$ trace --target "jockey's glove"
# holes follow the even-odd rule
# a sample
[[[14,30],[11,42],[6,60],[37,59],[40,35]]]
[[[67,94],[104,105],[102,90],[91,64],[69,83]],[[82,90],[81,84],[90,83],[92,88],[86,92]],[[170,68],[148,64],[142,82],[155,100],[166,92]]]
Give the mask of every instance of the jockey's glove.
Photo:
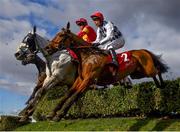
[[[93,43],[92,45],[93,47],[97,47],[101,44],[99,43]]]

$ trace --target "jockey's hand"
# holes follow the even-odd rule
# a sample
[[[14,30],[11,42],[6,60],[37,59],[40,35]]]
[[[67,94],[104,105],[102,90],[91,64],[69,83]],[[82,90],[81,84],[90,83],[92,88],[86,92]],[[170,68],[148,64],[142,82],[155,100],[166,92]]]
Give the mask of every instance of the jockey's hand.
[[[93,47],[97,47],[101,44],[99,43],[93,43],[92,45]]]

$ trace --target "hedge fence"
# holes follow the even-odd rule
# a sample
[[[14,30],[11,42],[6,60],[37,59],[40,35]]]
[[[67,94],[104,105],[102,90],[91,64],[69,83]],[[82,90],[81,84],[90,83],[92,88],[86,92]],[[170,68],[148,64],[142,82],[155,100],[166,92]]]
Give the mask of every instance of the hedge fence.
[[[103,117],[126,116],[140,116],[161,115],[165,115],[174,113],[176,114],[180,114],[180,78],[173,81],[166,81],[166,86],[162,89],[156,88],[153,82],[146,82],[134,85],[132,89],[127,89],[120,86],[116,86],[110,89],[100,90],[89,90],[83,94],[79,100],[73,104],[65,118],[80,118],[99,117]],[[55,107],[57,103],[67,90],[67,87],[57,87],[53,89],[48,91],[48,92],[42,99],[37,107],[37,108],[33,115],[36,120],[43,120],[43,117],[49,113]]]

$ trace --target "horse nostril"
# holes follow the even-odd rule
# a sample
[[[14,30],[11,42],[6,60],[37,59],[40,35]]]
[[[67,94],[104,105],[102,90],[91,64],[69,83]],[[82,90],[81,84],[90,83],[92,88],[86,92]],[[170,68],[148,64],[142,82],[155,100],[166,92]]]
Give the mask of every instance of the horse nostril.
[[[18,56],[21,54],[19,53],[16,53],[14,54],[16,58]]]

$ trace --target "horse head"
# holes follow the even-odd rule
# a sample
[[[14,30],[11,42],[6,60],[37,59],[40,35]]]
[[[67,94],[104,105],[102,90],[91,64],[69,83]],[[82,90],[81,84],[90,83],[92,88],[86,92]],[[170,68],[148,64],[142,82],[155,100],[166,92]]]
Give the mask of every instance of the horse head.
[[[28,33],[23,39],[20,45],[19,45],[17,50],[15,54],[14,54],[17,60],[23,61],[22,62],[22,64],[25,65],[29,63],[33,63],[34,57],[35,59],[35,54],[36,48],[34,38],[34,34],[30,33]]]
[[[34,25],[33,32],[29,32],[23,39],[21,43],[18,48],[17,53],[16,51],[15,56],[17,60],[21,60],[23,64],[26,63],[26,64],[31,63],[33,63],[34,59],[38,56],[36,55],[40,49],[38,48],[41,48],[42,49],[47,45],[49,41],[38,34],[36,32],[36,28]],[[39,47],[37,45],[38,42]]]
[[[70,28],[70,24],[68,21],[66,28],[62,28],[62,30],[55,35],[55,36],[45,48],[46,51],[48,51],[48,53],[53,53],[57,51],[58,50],[62,50],[68,48],[76,47],[78,43],[79,44],[87,44],[87,42],[86,42],[82,39],[78,37],[78,36],[71,32]]]

